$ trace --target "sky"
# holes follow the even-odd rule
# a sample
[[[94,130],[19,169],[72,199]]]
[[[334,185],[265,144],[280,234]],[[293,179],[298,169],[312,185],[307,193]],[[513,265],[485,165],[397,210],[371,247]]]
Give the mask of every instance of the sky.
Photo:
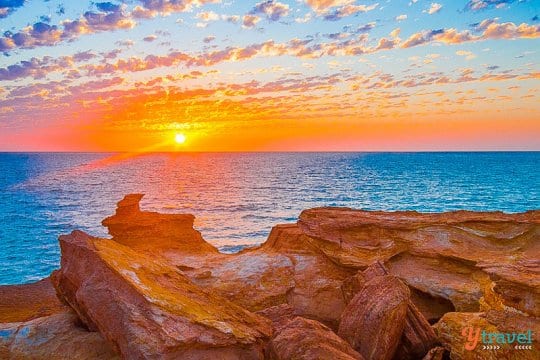
[[[400,1],[309,0],[273,1],[193,0],[58,1],[0,0],[0,151],[405,151],[540,150],[540,0]]]

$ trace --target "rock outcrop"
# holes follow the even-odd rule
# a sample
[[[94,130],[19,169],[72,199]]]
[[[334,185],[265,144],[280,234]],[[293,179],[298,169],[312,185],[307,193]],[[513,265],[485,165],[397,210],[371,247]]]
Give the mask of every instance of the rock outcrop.
[[[162,214],[154,212],[141,211],[139,203],[144,194],[130,194],[120,201],[114,215],[103,220],[102,224],[108,228],[110,234],[115,241],[137,250],[159,250],[161,255],[169,251],[180,252],[186,254],[197,254],[218,253],[217,249],[205,241],[199,232],[193,228],[194,216],[190,214]]]
[[[540,300],[540,210],[520,214],[486,213],[462,211],[438,214],[422,214],[415,212],[371,212],[341,208],[320,208],[302,211],[297,224],[276,225],[263,245],[231,255],[221,254],[193,228],[194,216],[186,214],[162,214],[140,210],[141,194],[132,194],[120,201],[116,213],[103,221],[113,239],[98,239],[78,231],[60,238],[62,253],[61,269],[52,275],[56,297],[48,280],[32,285],[0,288],[0,358],[59,359],[56,344],[64,343],[69,358],[108,359],[117,355],[122,358],[227,359],[427,359],[538,359],[538,335],[532,336],[531,349],[517,349],[508,344],[489,350],[478,347],[473,351],[465,350],[464,328],[473,327],[499,333],[539,332]]]
[[[89,329],[99,331],[117,352],[127,359],[151,358],[170,359],[206,359],[210,358],[233,359],[262,359],[265,342],[272,334],[270,322],[262,317],[247,311],[225,299],[205,291],[195,285],[177,269],[164,263],[162,259],[141,254],[115,241],[91,237],[81,232],[76,232],[59,238],[62,251],[61,269],[53,275],[53,280],[59,297],[72,307]]]
[[[51,315],[37,318],[27,322],[5,323],[0,324],[0,358],[15,360],[65,360],[69,359],[88,360],[115,360],[120,359],[98,332],[90,332],[82,327],[76,315],[68,310]]]
[[[20,285],[0,286],[0,323],[4,323],[25,322],[33,319],[58,313],[66,310],[65,306],[59,301],[49,278],[46,278],[35,283]]]
[[[540,331],[540,320],[510,312],[466,313],[446,313],[435,326],[438,337],[445,348],[449,350],[452,360],[484,359],[489,360],[501,359],[516,360],[531,360],[540,358],[540,350],[538,338]],[[518,334],[524,334],[525,338],[523,344],[517,341]],[[531,331],[531,344],[527,343],[528,331]],[[516,346],[523,346],[517,349]]]
[[[372,212],[340,208],[319,208],[303,211],[297,224],[315,246],[335,262],[345,266],[362,269],[377,260],[385,263],[391,274],[397,276],[413,289],[421,310],[427,307],[425,303],[432,303],[436,309],[450,309],[449,304],[457,311],[479,311],[479,302],[485,288],[493,283],[495,291],[501,294],[502,301],[508,306],[535,316],[539,316],[540,286],[540,269],[536,253],[540,253],[540,211],[531,211],[520,214],[489,213],[462,211],[437,214],[423,214],[409,211],[401,212]],[[426,317],[436,321],[432,314],[426,309]]]

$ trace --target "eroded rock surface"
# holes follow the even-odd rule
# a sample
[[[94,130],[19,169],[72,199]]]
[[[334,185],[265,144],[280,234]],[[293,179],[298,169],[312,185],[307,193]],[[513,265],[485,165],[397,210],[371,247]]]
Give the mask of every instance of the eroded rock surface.
[[[37,318],[54,314],[60,312],[65,311],[65,306],[59,301],[49,278],[46,278],[37,282],[29,284],[19,285],[0,286],[0,323],[25,322]]]
[[[399,345],[405,325],[408,306],[410,299],[410,292],[407,286],[394,276],[378,276],[367,282],[360,292],[354,297],[343,312],[338,331],[338,335],[347,341],[368,360],[372,359],[387,360],[392,359]]]
[[[506,347],[498,352],[465,351],[461,330],[468,325],[501,332],[539,331],[540,299],[540,210],[519,214],[456,212],[437,214],[420,214],[416,212],[371,212],[340,208],[323,208],[304,210],[297,224],[275,225],[264,245],[231,255],[221,254],[193,228],[194,216],[187,214],[162,214],[140,210],[141,194],[131,194],[120,201],[115,214],[103,221],[113,240],[95,238],[80,232],[61,237],[62,268],[52,276],[59,298],[73,309],[89,331],[78,326],[76,320],[64,318],[65,306],[56,301],[49,281],[21,287],[0,287],[0,322],[30,320],[30,323],[0,324],[0,358],[14,357],[15,344],[27,344],[26,350],[54,360],[55,344],[87,342],[90,350],[109,349],[99,355],[106,359],[114,351],[124,358],[203,359],[289,359],[442,359],[448,351],[451,359],[539,359],[537,338],[533,350],[518,350]],[[47,323],[53,330],[40,338],[48,339],[42,349],[35,348],[36,340],[26,341],[22,324],[29,324],[40,335]],[[65,331],[73,331],[74,339],[70,339]],[[85,352],[71,358],[85,358]]]
[[[363,360],[364,358],[357,352],[344,340],[335,334],[331,329],[316,321],[307,319],[300,317],[296,317],[279,328],[276,334],[269,344],[267,352],[267,358],[272,360],[307,359]]]
[[[15,360],[65,360],[69,359],[92,360],[113,360],[120,359],[98,332],[90,332],[82,327],[76,315],[68,310],[56,314],[38,318],[27,322],[7,323],[0,324],[0,358]]]
[[[245,310],[225,299],[207,292],[195,285],[177,269],[166,264],[161,259],[138,253],[116,241],[94,238],[80,232],[75,232],[70,235],[59,237],[62,253],[61,269],[52,277],[59,296],[74,309],[89,329],[99,331],[123,358],[206,359],[211,357],[225,359],[262,359],[265,342],[273,333],[268,320]]]
[[[377,260],[384,262],[392,274],[396,275],[420,295],[427,294],[434,300],[434,305],[439,307],[449,300],[456,311],[479,311],[479,302],[485,288],[494,282],[494,290],[499,293],[505,305],[535,316],[539,316],[540,302],[540,269],[537,255],[540,251],[540,210],[517,214],[506,214],[499,212],[480,212],[460,211],[436,214],[423,214],[412,211],[398,212],[372,212],[342,208],[318,208],[303,211],[298,222],[299,227],[324,254],[340,265],[363,269]],[[425,316],[430,319],[435,314],[426,312]],[[420,309],[428,309],[424,304],[419,304]],[[425,295],[422,300],[430,300]]]
[[[508,312],[466,313],[454,312],[445,314],[441,320],[435,326],[436,332],[443,346],[450,351],[450,359],[455,360],[483,359],[490,360],[500,359],[517,360],[531,360],[540,358],[540,350],[537,335],[532,336],[533,342],[530,349],[515,349],[516,345],[528,346],[528,344],[518,344],[517,336],[512,338],[513,343],[498,343],[488,334],[516,334],[521,333],[525,334],[530,330],[534,334],[538,334],[540,330],[540,322],[534,318]],[[487,342],[483,342],[483,331]]]

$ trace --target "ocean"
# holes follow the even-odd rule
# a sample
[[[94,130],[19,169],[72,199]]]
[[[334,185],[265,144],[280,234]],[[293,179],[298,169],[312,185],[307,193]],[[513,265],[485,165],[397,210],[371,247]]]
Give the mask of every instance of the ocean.
[[[202,232],[204,238],[225,252],[231,252],[263,242],[274,224],[295,222],[302,209],[323,206],[342,206],[371,210],[415,210],[425,212],[438,212],[461,209],[488,211],[520,212],[540,208],[540,152],[488,152],[484,153],[160,153],[135,156],[98,153],[0,153],[0,284],[15,284],[32,282],[47,276],[59,266],[60,254],[57,237],[78,228],[96,236],[107,237],[106,229],[101,226],[101,220],[114,213],[116,204],[125,194],[137,192],[146,194],[141,203],[144,210],[172,213],[193,213],[196,217],[195,227]]]

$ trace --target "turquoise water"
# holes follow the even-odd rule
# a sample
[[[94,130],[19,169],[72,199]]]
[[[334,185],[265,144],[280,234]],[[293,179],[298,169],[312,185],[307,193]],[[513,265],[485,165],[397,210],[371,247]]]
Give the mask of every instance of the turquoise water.
[[[0,154],[0,284],[26,283],[45,277],[59,265],[58,235],[81,229],[97,236],[107,236],[106,230],[100,224],[101,220],[114,212],[116,202],[128,193],[141,192],[147,194],[142,202],[143,209],[164,212],[189,212],[197,217],[196,226],[207,240],[227,252],[264,241],[274,224],[295,221],[302,209],[319,206],[343,206],[375,210],[412,210],[436,212],[460,209],[517,212],[540,208],[540,152],[524,153],[327,153],[153,154],[112,162],[99,162],[111,154],[19,153]]]

